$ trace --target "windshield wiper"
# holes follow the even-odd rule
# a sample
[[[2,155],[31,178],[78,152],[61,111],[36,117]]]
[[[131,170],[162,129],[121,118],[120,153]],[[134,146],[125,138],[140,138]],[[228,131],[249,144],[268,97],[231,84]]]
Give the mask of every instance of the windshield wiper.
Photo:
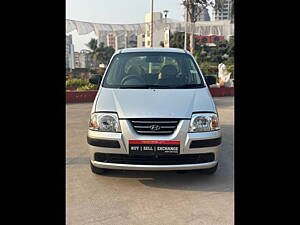
[[[124,89],[148,89],[163,88],[170,88],[170,86],[154,85],[142,85],[136,86],[132,85],[134,86],[121,86],[117,88]]]
[[[136,86],[138,85],[126,86],[120,86],[117,88],[124,89],[177,89],[194,88],[200,88],[205,87],[201,84],[186,84],[184,85],[175,86],[169,85],[142,85]]]
[[[117,88],[124,89],[144,89],[148,87],[147,85],[141,85],[137,86],[133,85],[131,86],[120,86]]]

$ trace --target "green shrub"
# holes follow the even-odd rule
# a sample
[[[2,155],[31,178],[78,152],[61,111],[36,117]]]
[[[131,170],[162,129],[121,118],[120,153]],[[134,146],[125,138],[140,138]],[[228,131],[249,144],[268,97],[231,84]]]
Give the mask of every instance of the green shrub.
[[[218,72],[218,68],[216,64],[214,63],[206,62],[204,62],[200,64],[200,66],[201,70],[204,75],[217,75]]]
[[[230,57],[223,63],[228,64],[234,64],[234,57]]]
[[[209,63],[207,62],[203,62],[205,63],[201,63],[200,66],[201,70],[204,75],[208,75],[209,71]]]
[[[227,69],[230,73],[231,71],[231,78],[235,79],[234,78],[234,64],[229,64],[231,65],[227,65]]]
[[[76,88],[88,85],[89,83],[88,81],[81,79],[70,79],[66,81],[66,87],[76,87]]]
[[[96,85],[89,83],[87,85],[83,86],[77,88],[77,91],[86,91],[93,90],[97,90],[97,85]]]

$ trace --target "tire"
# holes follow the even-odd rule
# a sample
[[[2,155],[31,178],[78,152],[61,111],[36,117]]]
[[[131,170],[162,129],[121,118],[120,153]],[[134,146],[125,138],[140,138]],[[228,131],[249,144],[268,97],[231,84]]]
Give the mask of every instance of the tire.
[[[95,174],[101,175],[105,173],[106,171],[106,169],[96,167],[90,162],[91,171]]]
[[[213,174],[217,171],[218,165],[217,163],[214,167],[206,169],[202,169],[201,173],[202,172],[205,174],[209,175]]]

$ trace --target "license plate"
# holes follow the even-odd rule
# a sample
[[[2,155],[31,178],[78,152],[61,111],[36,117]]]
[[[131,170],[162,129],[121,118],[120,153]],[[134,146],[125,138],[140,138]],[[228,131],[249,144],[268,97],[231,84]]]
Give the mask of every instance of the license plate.
[[[129,140],[129,153],[132,155],[174,155],[179,154],[180,150],[180,141],[166,141],[146,140]]]

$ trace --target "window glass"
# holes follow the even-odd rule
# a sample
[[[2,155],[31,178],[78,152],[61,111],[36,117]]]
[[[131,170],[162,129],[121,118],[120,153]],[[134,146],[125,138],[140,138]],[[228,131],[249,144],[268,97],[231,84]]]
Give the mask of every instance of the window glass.
[[[189,54],[175,53],[151,52],[141,52],[137,53],[122,53],[115,56],[112,61],[104,78],[103,85],[104,87],[119,88],[147,88],[151,87],[156,88],[199,88],[204,87],[204,83],[193,58]]]

